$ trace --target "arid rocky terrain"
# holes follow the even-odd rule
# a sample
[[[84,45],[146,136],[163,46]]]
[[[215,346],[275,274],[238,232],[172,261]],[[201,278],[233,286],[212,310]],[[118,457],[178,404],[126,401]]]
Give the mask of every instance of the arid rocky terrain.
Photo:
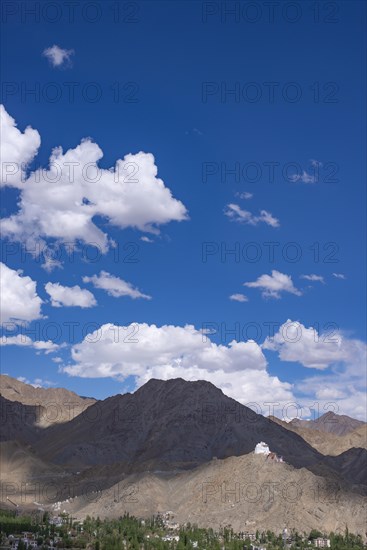
[[[265,418],[230,398],[208,381],[188,382],[181,379],[165,381],[153,379],[132,394],[117,395],[101,401],[86,400],[66,390],[33,388],[2,375],[0,401],[2,422],[0,445],[2,504],[8,504],[7,497],[20,506],[29,507],[36,503],[55,511],[65,510],[80,518],[88,514],[103,517],[116,517],[127,511],[142,517],[171,509],[177,522],[195,521],[200,525],[211,527],[230,524],[235,530],[247,527],[280,530],[285,525],[306,530],[314,528],[329,530],[344,529],[346,523],[351,531],[363,533],[366,514],[366,424],[347,417],[335,415],[331,422],[339,427],[332,432],[326,430],[324,421],[306,427],[295,422],[285,423],[275,418]],[[70,413],[70,401],[83,408],[82,412],[66,420],[66,411],[55,421],[40,422],[40,396],[44,404],[53,402]],[[278,457],[283,456],[283,463],[253,453],[254,447],[263,440]]]

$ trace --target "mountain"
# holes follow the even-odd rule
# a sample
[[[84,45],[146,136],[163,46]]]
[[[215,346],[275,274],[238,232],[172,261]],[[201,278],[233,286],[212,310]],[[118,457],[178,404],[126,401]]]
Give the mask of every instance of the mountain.
[[[286,463],[274,463],[263,456],[251,454],[211,461],[189,471],[172,473],[155,471],[131,474],[109,488],[92,495],[83,494],[61,503],[61,507],[77,518],[83,518],[87,516],[118,517],[126,511],[139,517],[148,517],[158,512],[172,511],[172,522],[184,523],[189,522],[216,529],[221,526],[230,526],[236,531],[272,530],[278,533],[285,527],[302,532],[316,528],[322,531],[344,532],[346,524],[351,532],[364,534],[367,509],[366,500],[360,495],[343,490],[339,484],[316,475],[304,468],[296,469]]]
[[[211,460],[214,456],[221,458],[251,453],[259,441],[267,441],[272,451],[284,456],[285,460],[296,467],[309,466],[317,463],[324,458],[300,437],[225,395],[211,383],[203,381],[189,382],[179,379],[164,381],[152,379],[133,394],[116,395],[93,405],[85,412],[64,425],[55,425],[47,430],[41,444],[47,459],[59,464],[74,465],[79,468],[87,465],[112,464],[117,462],[169,464],[190,468]]]
[[[253,452],[257,443],[264,440],[272,451],[283,457],[286,462],[296,468],[305,467],[317,475],[341,479],[345,482],[354,485],[354,469],[345,469],[343,464],[318,452],[299,435],[260,415],[225,395],[211,383],[205,381],[189,382],[179,379],[165,381],[152,379],[133,394],[117,395],[95,404],[66,424],[55,425],[42,432],[38,451],[44,460],[66,467],[71,471],[93,467],[119,464],[119,473],[157,469],[168,471],[190,469],[209,461],[215,457],[222,459],[227,457],[244,455]],[[367,482],[359,478],[356,485],[362,485]],[[353,449],[350,456],[360,451]]]
[[[289,423],[291,426],[315,430],[341,436],[345,435],[367,424],[359,420],[350,417],[346,415],[339,415],[331,411],[329,411],[315,420],[305,421],[307,420],[294,419]]]
[[[63,423],[70,420],[84,411],[92,404],[96,403],[95,399],[81,397],[75,393],[63,388],[48,388],[34,387],[6,375],[0,375],[0,394],[9,401],[22,403],[24,405],[29,405],[38,408],[37,419],[37,424],[44,427],[49,426],[55,423]]]
[[[313,447],[321,453],[325,455],[338,455],[354,447],[359,448],[367,449],[367,424],[365,423],[353,431],[341,436],[326,432],[310,428],[306,428],[291,422],[285,422],[275,417],[270,416],[270,419],[279,424],[285,428],[298,434]]]
[[[7,400],[0,395],[0,442],[4,441],[17,440],[24,443],[36,443],[40,436],[41,429],[39,425],[40,417],[40,411],[39,407],[29,405],[25,405],[19,402]]]
[[[125,510],[143,517],[159,511],[173,510],[179,522],[190,521],[213,527],[230,523],[236,529],[270,528],[278,532],[285,526],[301,529],[333,530],[347,522],[351,531],[359,532],[365,508],[367,450],[360,448],[351,448],[336,456],[325,456],[312,447],[296,430],[310,433],[316,430],[284,426],[276,419],[265,418],[227,396],[210,382],[203,381],[189,382],[179,379],[165,381],[152,379],[132,394],[117,395],[91,404],[81,413],[68,421],[41,426],[37,415],[42,412],[38,405],[25,404],[0,397],[2,416],[0,457],[5,466],[2,481],[13,482],[11,496],[15,502],[22,502],[22,487],[37,485],[43,488],[37,501],[51,510],[66,509],[79,518],[86,514],[111,517],[121,515]],[[254,454],[255,445],[261,441],[266,442],[272,451],[285,458],[283,463]],[[324,433],[324,437],[361,440],[356,431],[342,437]],[[203,501],[203,492],[208,486],[213,489],[209,503]],[[222,500],[216,498],[224,491],[235,492]],[[264,498],[269,491],[274,491],[273,498]],[[34,498],[31,494],[28,505],[32,505]],[[48,498],[48,486],[54,496]]]
[[[62,469],[54,465],[48,464],[43,461],[32,452],[29,445],[12,440],[0,442],[1,482],[21,483],[25,479],[29,480],[34,479],[38,480],[42,477],[49,477],[53,480],[57,474],[62,472]]]

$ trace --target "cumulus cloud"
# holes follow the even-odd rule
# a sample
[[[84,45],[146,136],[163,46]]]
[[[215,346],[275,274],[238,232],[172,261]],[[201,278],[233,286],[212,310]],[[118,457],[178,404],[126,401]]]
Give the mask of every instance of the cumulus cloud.
[[[29,347],[34,349],[39,352],[42,351],[46,354],[52,353],[60,348],[60,346],[50,340],[46,341],[34,341],[29,337],[22,334],[15,335],[17,336],[3,337],[0,341],[0,346],[12,346]]]
[[[1,323],[12,321],[18,324],[24,321],[28,322],[42,317],[41,312],[42,299],[37,295],[36,286],[36,282],[32,280],[29,276],[22,276],[22,271],[9,268],[6,264],[0,262],[0,293],[1,297],[0,304],[0,315]]]
[[[117,161],[115,167],[108,169],[101,169],[97,164],[104,154],[96,143],[86,138],[74,149],[70,149],[64,153],[61,147],[53,149],[48,170],[41,168],[30,174],[21,193],[18,212],[2,221],[1,227],[3,236],[27,243],[28,247],[42,248],[46,238],[54,239],[58,242],[76,242],[93,243],[104,254],[112,243],[108,236],[96,225],[95,218],[100,216],[111,225],[121,229],[132,227],[148,233],[159,233],[158,226],[173,221],[181,221],[188,218],[185,206],[180,201],[173,198],[171,192],[157,176],[157,169],[153,155],[148,153],[129,154]]]
[[[306,328],[302,323],[292,321],[288,319],[279,329],[279,331],[272,337],[267,337],[262,347],[269,350],[277,351],[281,360],[301,363],[305,367],[323,370],[332,364],[351,360],[351,341],[343,338],[338,331],[329,331],[324,334],[319,334],[317,330],[313,327]]]
[[[76,285],[72,287],[68,287],[64,286],[59,283],[53,283],[49,282],[45,285],[45,289],[51,298],[51,303],[53,307],[60,307],[64,306],[69,307],[74,306],[84,308],[89,308],[97,305],[94,295],[86,289],[82,289],[80,286]]]
[[[85,276],[83,278],[83,283],[92,283],[96,288],[105,290],[109,296],[118,297],[128,296],[134,299],[141,298],[147,299],[151,299],[151,297],[147,295],[142,293],[136,288],[135,288],[129,283],[105,271],[101,271],[98,277],[96,274],[91,277]]]
[[[265,298],[273,298],[280,299],[281,293],[286,292],[299,296],[302,295],[301,291],[296,288],[293,283],[291,276],[282,273],[276,270],[272,270],[271,275],[265,274],[261,275],[256,281],[252,282],[247,282],[243,285],[252,288],[257,288],[262,289],[262,296]]]
[[[339,414],[344,414],[367,421],[366,357],[366,344],[360,340],[347,338],[341,333],[340,350],[340,359],[332,362],[326,371],[320,375],[307,377],[295,385],[295,389],[299,394],[302,403],[315,401],[317,411],[321,414],[331,410]]]
[[[53,47],[46,48],[43,52],[43,56],[45,56],[53,67],[62,68],[72,67],[72,62],[71,58],[75,51],[71,49],[70,50],[64,49],[56,45],[51,46]]]
[[[324,283],[324,277],[319,275],[313,274],[309,274],[311,275],[301,275],[300,278],[311,281],[315,282],[319,282]]]
[[[40,133],[28,126],[23,133],[18,129],[15,121],[6,111],[3,105],[0,105],[0,132],[1,136],[0,145],[1,173],[1,186],[12,186],[20,188],[24,186],[25,172],[29,164],[37,154],[41,142]]]
[[[346,366],[344,372],[333,372],[323,375],[310,377],[296,383],[295,390],[300,395],[298,402],[302,405],[307,403],[313,405],[312,409],[319,414],[323,414],[331,410],[338,414],[343,414],[366,421],[367,419],[367,402],[366,379],[362,376],[356,378],[350,375],[348,366]]]
[[[332,274],[335,278],[345,280],[346,278],[346,276],[342,273],[332,273]]]
[[[72,376],[89,377],[110,377],[123,380],[130,376],[135,377],[136,385],[140,386],[151,378],[167,379],[181,377],[187,380],[209,380],[228,394],[244,403],[256,401],[256,397],[263,402],[273,399],[284,401],[292,399],[291,385],[281,381],[276,377],[270,376],[266,369],[267,363],[260,346],[254,341],[241,342],[233,341],[226,345],[219,345],[213,342],[192,325],[180,326],[167,325],[161,326],[134,323],[128,326],[118,326],[111,324],[106,324],[87,336],[83,341],[72,348],[72,357],[74,364],[65,366],[62,370]]]
[[[267,337],[261,348],[277,352],[282,361],[299,363],[304,367],[323,371],[322,373],[304,378],[297,381],[294,386],[294,391],[297,396],[295,401],[306,410],[312,408],[312,415],[324,413],[331,410],[339,414],[346,414],[363,420],[367,420],[366,361],[366,344],[360,340],[348,338],[340,331],[329,330],[321,334],[315,327],[305,327],[301,322],[287,320],[272,338]]]
[[[242,302],[247,302],[248,300],[247,296],[244,296],[246,295],[239,293],[234,294],[230,295],[229,299],[233,301]]]
[[[227,206],[224,212],[226,216],[230,218],[232,222],[233,221],[240,223],[252,225],[257,225],[260,223],[264,223],[273,227],[279,227],[280,225],[279,220],[270,213],[265,210],[261,210],[259,216],[254,216],[251,212],[241,209],[239,205],[231,203],[227,205]]]

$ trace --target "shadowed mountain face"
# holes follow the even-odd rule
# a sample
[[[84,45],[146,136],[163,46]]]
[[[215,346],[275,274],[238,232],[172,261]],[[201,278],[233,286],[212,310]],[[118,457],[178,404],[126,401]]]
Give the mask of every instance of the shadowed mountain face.
[[[333,412],[329,411],[315,420],[305,421],[307,420],[293,419],[289,424],[292,426],[316,430],[333,434],[339,436],[343,436],[365,425],[365,423],[361,421],[345,415],[338,415]]]
[[[24,405],[20,402],[10,401],[0,395],[0,442],[4,441],[17,440],[24,443],[35,443],[40,436],[40,429],[38,425],[40,417],[40,411],[39,407],[28,405]]]
[[[210,460],[215,456],[219,458],[242,455],[253,451],[259,441],[266,441],[274,452],[284,456],[287,461],[297,467],[313,464],[320,460],[320,455],[299,436],[281,427],[228,397],[209,382],[187,382],[181,379],[165,381],[151,380],[133,394],[117,395],[96,404],[64,426],[55,426],[49,429],[44,443],[47,450],[47,458],[59,463],[90,465],[123,461],[138,463],[154,462],[161,463],[182,464],[191,467]]]

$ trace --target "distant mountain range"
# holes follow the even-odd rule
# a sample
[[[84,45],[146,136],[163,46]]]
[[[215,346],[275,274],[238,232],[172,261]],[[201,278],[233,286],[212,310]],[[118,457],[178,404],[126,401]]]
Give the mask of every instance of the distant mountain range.
[[[340,415],[330,412],[319,419],[321,419],[326,416],[329,420],[333,420],[330,424],[335,431],[334,432],[323,429],[327,423],[308,421],[297,421],[285,422],[275,417],[269,417],[275,422],[299,435],[312,446],[324,455],[337,455],[354,447],[367,449],[367,424],[344,415]]]
[[[343,436],[365,425],[365,423],[361,421],[345,415],[339,415],[330,411],[314,420],[308,420],[294,419],[289,423],[292,427],[303,428],[321,431],[321,432],[335,434],[333,435]]]
[[[61,489],[57,499],[65,501],[69,496],[76,497],[63,505],[75,514],[118,515],[126,509],[142,515],[170,507],[182,521],[188,521],[194,510],[203,525],[240,522],[242,505],[257,517],[261,524],[273,528],[274,518],[290,523],[319,528],[323,524],[333,525],[332,517],[340,514],[359,529],[362,512],[366,512],[364,498],[367,486],[365,467],[367,458],[366,443],[366,423],[329,412],[317,421],[307,422],[307,427],[293,421],[288,424],[274,418],[266,418],[228,397],[211,383],[203,381],[189,382],[179,379],[164,381],[152,379],[134,393],[114,396],[101,401],[86,399],[66,390],[35,388],[1,375],[1,443],[2,481],[18,480],[19,488],[24,479],[55,484]],[[242,503],[237,510],[237,500],[225,508],[221,500],[217,512],[198,499],[197,490],[213,477],[236,485],[258,483],[261,488],[272,479],[275,484],[293,480],[299,489],[308,484],[311,493],[321,487],[324,501],[330,486],[336,491],[336,499],[317,504],[305,490],[304,503],[290,506],[289,498],[279,493],[277,502],[265,503],[261,500],[251,507]],[[145,487],[150,504],[144,508],[141,501],[120,499],[111,504],[110,495],[121,483]],[[253,454],[254,448],[261,441],[267,442],[271,451],[284,458],[284,464]],[[314,443],[318,435],[329,440],[329,445],[334,445],[332,453],[324,453],[320,441]],[[92,484],[100,496],[94,507],[86,497]],[[52,421],[51,410],[59,410],[57,421]],[[174,487],[182,493],[182,499],[175,498]],[[306,505],[308,511],[303,521],[301,512]],[[15,490],[12,499],[20,498]],[[336,453],[339,441],[341,452]],[[75,403],[72,414],[70,403]],[[62,489],[67,481],[68,490]],[[334,431],[326,428],[330,423]]]

